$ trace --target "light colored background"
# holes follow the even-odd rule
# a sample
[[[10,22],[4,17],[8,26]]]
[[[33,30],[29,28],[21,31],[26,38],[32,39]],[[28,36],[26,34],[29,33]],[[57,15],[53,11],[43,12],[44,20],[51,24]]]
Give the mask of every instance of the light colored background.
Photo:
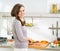
[[[32,13],[30,14],[35,13],[39,13],[37,14],[42,13],[50,13],[51,11],[50,12],[52,4],[57,4],[58,9],[60,9],[60,0],[0,0],[0,12],[11,12],[12,7],[17,3],[20,3],[24,5],[26,9],[26,13]]]
[[[33,25],[35,26],[30,27],[26,27],[27,32],[28,36],[29,37],[35,40],[43,40],[52,41],[56,39],[56,30],[54,30],[54,37],[52,34],[52,30],[49,29],[49,27],[52,27],[52,23],[54,27],[56,27],[56,23],[58,20],[58,25],[60,28],[60,18],[33,18]],[[15,18],[9,17],[5,17],[0,19],[0,23],[1,27],[0,25],[1,30],[0,28],[1,33],[0,31],[0,36],[7,37],[9,38],[9,34],[13,34],[11,33],[12,31],[12,23],[14,19]],[[26,18],[24,19],[29,22],[26,23],[28,23],[32,22],[31,18]],[[60,30],[58,32],[59,34],[59,38],[60,36]]]
[[[60,8],[60,0],[0,0],[0,36],[11,38],[12,37],[9,37],[13,35],[6,35],[9,34],[13,34],[11,33],[12,27],[12,23],[14,18],[9,17],[6,16],[9,15],[9,11],[10,13],[12,8],[16,3],[19,3],[24,4],[26,10],[26,14],[30,16],[33,16],[31,15],[35,16],[38,15],[36,16],[43,14],[44,15],[45,14],[49,15],[47,14],[50,14],[51,10],[52,3],[53,4],[57,4],[59,10]],[[34,22],[33,20],[34,26],[32,27],[27,27],[28,32],[28,36],[33,39],[36,40],[41,40],[45,39],[43,40],[54,41],[52,40],[56,39],[56,37],[52,35],[52,31],[47,28],[53,25],[52,24],[55,26],[56,26],[56,21],[58,21],[60,23],[59,19],[60,21],[60,18],[37,18],[35,19],[34,17]],[[29,22],[31,21],[31,18],[27,19],[25,20]],[[1,12],[3,12],[2,14],[1,16]],[[7,17],[2,17],[4,16],[7,15],[5,16]],[[56,36],[56,31],[55,34]],[[5,11],[5,15],[4,13]],[[55,17],[54,15],[53,17]],[[60,28],[60,24],[59,25]],[[7,12],[7,13],[6,14],[6,12]],[[50,15],[50,16],[51,16],[52,15]],[[60,34],[60,31],[59,32]],[[60,38],[60,35],[59,36]]]

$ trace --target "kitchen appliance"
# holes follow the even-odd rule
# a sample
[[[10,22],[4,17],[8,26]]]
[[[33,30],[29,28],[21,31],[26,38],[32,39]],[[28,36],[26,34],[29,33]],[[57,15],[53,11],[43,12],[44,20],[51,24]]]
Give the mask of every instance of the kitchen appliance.
[[[0,43],[6,42],[7,41],[7,37],[0,37]]]

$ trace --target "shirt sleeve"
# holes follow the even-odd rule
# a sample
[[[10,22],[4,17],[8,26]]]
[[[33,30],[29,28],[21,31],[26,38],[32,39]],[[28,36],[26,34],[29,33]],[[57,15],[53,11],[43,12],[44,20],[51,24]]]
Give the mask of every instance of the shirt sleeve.
[[[21,26],[21,22],[17,20],[15,24],[16,33],[17,37],[20,41],[26,41],[27,38],[23,36],[23,32]]]

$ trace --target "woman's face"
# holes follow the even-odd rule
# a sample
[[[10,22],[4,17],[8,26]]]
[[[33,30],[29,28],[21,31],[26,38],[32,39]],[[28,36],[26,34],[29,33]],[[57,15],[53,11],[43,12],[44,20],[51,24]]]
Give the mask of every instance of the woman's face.
[[[23,7],[21,7],[19,11],[18,16],[21,18],[23,18],[25,13],[25,8]]]

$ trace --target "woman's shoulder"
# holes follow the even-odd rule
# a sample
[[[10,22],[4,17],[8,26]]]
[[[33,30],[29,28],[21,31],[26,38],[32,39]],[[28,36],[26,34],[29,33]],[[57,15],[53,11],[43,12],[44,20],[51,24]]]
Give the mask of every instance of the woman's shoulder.
[[[18,20],[17,19],[13,20],[18,23],[22,23]]]
[[[13,24],[21,24],[21,22],[19,20],[15,19],[14,18]]]

